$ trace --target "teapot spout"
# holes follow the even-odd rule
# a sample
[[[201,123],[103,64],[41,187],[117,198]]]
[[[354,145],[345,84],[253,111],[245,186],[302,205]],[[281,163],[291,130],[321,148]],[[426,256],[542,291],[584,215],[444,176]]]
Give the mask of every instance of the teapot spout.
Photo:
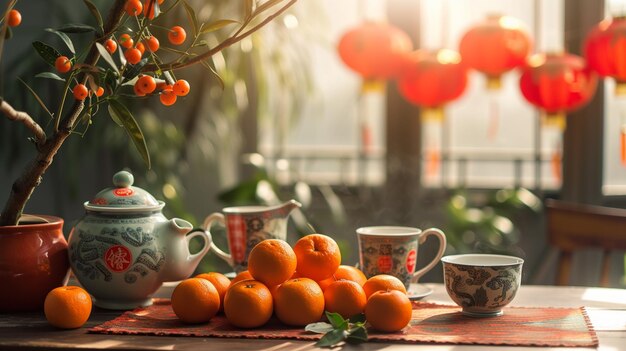
[[[184,220],[179,218],[174,218],[168,221],[169,225],[169,230],[174,234],[182,235],[186,234],[193,228],[192,224],[187,221]]]
[[[208,251],[212,242],[210,234],[201,228],[193,229],[191,223],[181,219],[175,218],[165,223],[164,236],[169,239],[166,240],[169,257],[162,272],[162,281],[173,281],[186,279],[193,273],[202,258]],[[190,242],[194,237],[201,237],[203,240],[203,245],[199,252],[195,253],[191,253],[189,248]]]

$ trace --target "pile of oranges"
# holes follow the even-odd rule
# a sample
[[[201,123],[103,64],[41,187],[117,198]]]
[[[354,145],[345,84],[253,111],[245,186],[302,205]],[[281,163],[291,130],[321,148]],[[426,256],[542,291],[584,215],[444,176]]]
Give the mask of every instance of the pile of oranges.
[[[363,313],[372,328],[386,332],[398,331],[407,326],[411,319],[412,306],[402,282],[394,276],[381,274],[367,279],[363,272],[354,267],[340,264],[341,256],[337,243],[330,237],[320,234],[311,234],[302,238],[292,247],[285,241],[274,239],[263,240],[251,250],[248,260],[248,270],[239,273],[232,281],[222,274],[217,272],[203,273],[183,281],[174,289],[171,298],[172,309],[181,321],[188,323],[202,323],[210,321],[217,313],[223,313],[231,325],[241,328],[256,328],[265,325],[273,315],[285,325],[302,327],[321,320],[325,311],[337,313],[346,319]],[[86,322],[90,315],[92,304],[89,294],[80,287],[68,286],[54,289],[47,296],[44,308],[47,319],[51,324],[60,328],[78,328]]]
[[[205,323],[222,311],[231,325],[241,328],[254,328],[264,326],[274,314],[279,321],[288,326],[302,326],[321,321],[325,311],[339,313],[344,319],[363,313],[373,329],[389,332],[401,330],[411,321],[412,306],[402,282],[395,277],[388,275],[378,275],[369,279],[357,268],[341,264],[341,255],[337,243],[330,237],[320,234],[311,234],[302,238],[292,247],[285,241],[274,239],[263,240],[252,249],[248,258],[248,270],[240,273],[231,281],[223,275],[215,272],[205,273],[183,281],[175,289],[171,298],[173,311],[185,323]]]

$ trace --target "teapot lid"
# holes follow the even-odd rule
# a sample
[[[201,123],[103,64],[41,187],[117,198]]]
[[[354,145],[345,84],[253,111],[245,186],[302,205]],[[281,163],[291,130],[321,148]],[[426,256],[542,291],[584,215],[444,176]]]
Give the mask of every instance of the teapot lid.
[[[94,198],[90,201],[85,203],[84,207],[88,210],[106,212],[137,212],[161,210],[164,206],[164,202],[156,200],[150,193],[143,189],[138,187],[132,186],[134,179],[133,175],[129,172],[125,171],[119,171],[113,177],[113,181],[114,187],[105,189],[96,194]]]

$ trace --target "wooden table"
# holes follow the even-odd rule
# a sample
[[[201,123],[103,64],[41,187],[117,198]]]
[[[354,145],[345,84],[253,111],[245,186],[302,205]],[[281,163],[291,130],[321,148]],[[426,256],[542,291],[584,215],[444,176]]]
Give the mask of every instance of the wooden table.
[[[288,340],[263,340],[186,337],[142,336],[87,334],[88,328],[114,318],[121,312],[95,309],[85,327],[79,329],[66,331],[53,328],[46,321],[42,313],[12,314],[0,314],[0,350],[96,349],[137,350],[190,350],[194,349],[209,350],[260,350],[273,351],[296,350],[300,351],[316,349],[311,342]],[[597,288],[538,286],[522,286],[514,302],[514,306],[590,307],[589,314],[600,341],[600,350],[626,350],[626,290]],[[346,346],[345,349],[363,350],[433,350],[437,351],[450,350],[460,351],[467,350],[511,350],[511,347],[460,345],[406,344],[392,344],[371,342],[358,346]],[[433,289],[433,294],[425,298],[424,301],[452,304],[442,284],[425,284]],[[514,347],[515,351],[538,350],[543,348],[525,347]],[[160,292],[160,296],[167,296],[171,291],[171,287],[166,287]],[[587,350],[584,348],[553,348],[552,350]]]

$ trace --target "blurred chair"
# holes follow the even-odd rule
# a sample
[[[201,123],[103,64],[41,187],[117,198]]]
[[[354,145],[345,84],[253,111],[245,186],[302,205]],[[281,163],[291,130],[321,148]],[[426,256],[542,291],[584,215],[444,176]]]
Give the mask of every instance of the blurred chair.
[[[556,280],[557,285],[568,285],[572,266],[572,252],[587,249],[602,249],[602,262],[600,278],[600,285],[605,287],[609,285],[609,271],[610,251],[626,250],[626,209],[613,208],[578,204],[549,199],[546,202],[546,213],[547,231],[549,243],[560,250]]]

